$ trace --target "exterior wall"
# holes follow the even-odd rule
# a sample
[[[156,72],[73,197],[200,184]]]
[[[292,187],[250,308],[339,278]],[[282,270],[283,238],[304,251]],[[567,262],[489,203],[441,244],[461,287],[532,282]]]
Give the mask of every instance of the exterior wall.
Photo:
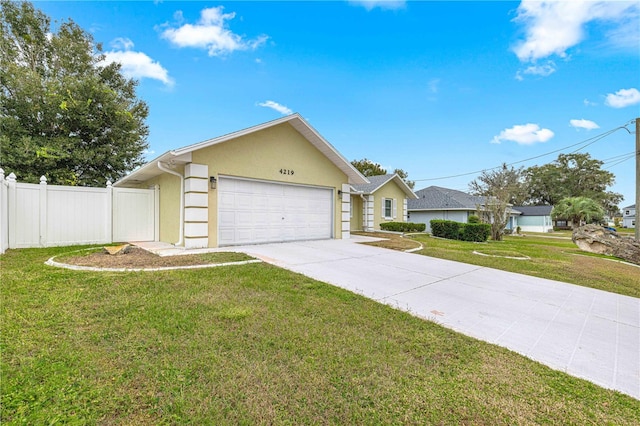
[[[363,230],[363,225],[362,227],[363,219],[363,202],[362,198],[358,195],[352,195],[351,198],[350,223],[350,227],[351,231],[359,231]]]
[[[380,224],[386,222],[404,222],[404,215],[403,211],[404,201],[407,198],[405,193],[394,181],[389,181],[375,192],[374,209],[374,230],[380,230]],[[387,218],[383,217],[382,211],[384,199],[394,199],[396,208],[395,217],[391,218]]]
[[[636,209],[634,208],[628,208],[623,211],[623,227],[626,228],[634,228],[636,224]]]
[[[439,210],[434,211],[409,211],[409,221],[415,223],[424,223],[426,226],[425,232],[431,232],[430,221],[434,219],[455,221],[463,223],[467,223],[469,215],[475,214],[475,211],[459,210],[455,211]]]
[[[343,214],[337,194],[348,181],[348,177],[288,123],[284,123],[277,126],[272,127],[196,151],[192,153],[192,163],[208,165],[209,176],[215,176],[218,180],[221,175],[250,178],[286,183],[319,186],[333,188],[335,192],[334,207],[334,238],[342,238],[343,227],[342,222]],[[209,220],[208,225],[209,247],[216,247],[218,243],[218,223],[217,219],[218,203],[218,195],[216,190],[209,190],[208,197]],[[166,211],[161,204],[161,213]],[[179,217],[176,211],[174,217]],[[177,222],[173,227],[177,228]]]
[[[551,218],[550,216],[519,216],[517,219],[517,225],[515,225],[520,227],[522,232],[550,232],[553,228]]]
[[[159,240],[173,244],[178,242],[179,236],[180,198],[181,184],[180,177],[165,173],[156,178],[149,180],[139,187],[146,188],[150,186],[158,185],[159,189]],[[176,167],[176,171],[182,174],[184,173],[183,167]]]

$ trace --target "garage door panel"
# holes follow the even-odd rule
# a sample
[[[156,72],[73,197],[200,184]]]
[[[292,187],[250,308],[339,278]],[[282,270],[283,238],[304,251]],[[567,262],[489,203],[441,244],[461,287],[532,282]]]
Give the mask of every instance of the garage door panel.
[[[331,238],[333,218],[332,189],[293,185],[281,183],[257,181],[220,177],[218,186],[219,206],[219,245],[245,244],[301,240]]]

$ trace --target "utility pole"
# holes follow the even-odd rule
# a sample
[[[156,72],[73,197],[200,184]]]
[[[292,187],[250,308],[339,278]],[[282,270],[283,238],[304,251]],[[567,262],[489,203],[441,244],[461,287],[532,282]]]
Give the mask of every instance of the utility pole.
[[[636,118],[635,122],[636,126],[635,130],[636,164],[636,177],[635,184],[636,182],[635,190],[636,188],[635,201],[635,240],[640,243],[640,225],[638,221],[640,210],[640,118]]]

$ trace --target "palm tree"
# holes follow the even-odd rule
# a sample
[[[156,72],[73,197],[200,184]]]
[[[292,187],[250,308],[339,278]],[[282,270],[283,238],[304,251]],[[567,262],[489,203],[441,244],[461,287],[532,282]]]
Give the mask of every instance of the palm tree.
[[[597,202],[590,198],[586,197],[568,197],[561,200],[554,207],[551,213],[553,219],[563,219],[570,220],[574,228],[580,226],[582,222],[590,223],[602,220],[604,216],[604,210]]]

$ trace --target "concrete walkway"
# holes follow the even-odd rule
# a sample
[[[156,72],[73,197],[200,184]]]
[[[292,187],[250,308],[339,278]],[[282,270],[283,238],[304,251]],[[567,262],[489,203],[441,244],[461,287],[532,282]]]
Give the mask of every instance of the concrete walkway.
[[[348,240],[330,240],[233,247],[231,251],[241,251],[273,264],[346,289],[409,312],[470,336],[505,347],[553,368],[590,381],[606,388],[614,389],[640,399],[640,299],[569,284],[455,262],[357,244],[363,237]]]

